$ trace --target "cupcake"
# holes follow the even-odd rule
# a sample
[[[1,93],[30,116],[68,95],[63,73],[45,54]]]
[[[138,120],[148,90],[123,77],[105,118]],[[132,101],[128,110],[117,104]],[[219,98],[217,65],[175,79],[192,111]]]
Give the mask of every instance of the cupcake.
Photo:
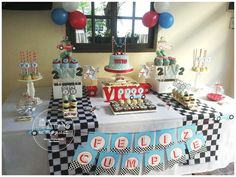
[[[40,78],[40,74],[38,73],[33,73],[31,77],[32,77],[33,80],[35,80],[39,78]]]
[[[76,99],[75,95],[69,95],[69,100],[76,100]]]
[[[32,78],[30,74],[26,74],[24,77],[24,80],[31,80]]]
[[[163,66],[168,66],[170,63],[169,59],[167,57],[163,57]]]
[[[172,57],[169,56],[168,58],[170,62],[170,65],[176,64],[176,58]]]
[[[138,101],[138,103],[143,103],[143,99],[139,98]]]
[[[70,106],[77,106],[77,100],[73,100],[70,102]]]
[[[77,59],[72,59],[69,64],[69,67],[72,68],[78,68],[79,66]]]
[[[163,65],[163,61],[162,57],[156,57],[154,61],[154,65],[158,66],[162,66]]]
[[[126,102],[127,104],[131,104],[131,100],[129,99],[127,99]]]
[[[69,68],[69,59],[68,58],[64,58],[62,61],[62,66],[61,64],[62,68]]]
[[[70,106],[70,111],[76,111],[77,109],[77,107],[75,106]]]
[[[137,105],[138,101],[137,103],[137,99],[133,99],[132,102],[133,105]]]
[[[70,106],[69,101],[65,100],[63,102],[63,108],[69,107]]]
[[[61,65],[61,61],[58,59],[54,59],[53,62],[53,70],[55,70],[60,69]]]
[[[63,107],[63,112],[69,112],[69,107]]]
[[[124,103],[124,100],[119,100],[119,104],[122,105],[124,105],[125,101]]]

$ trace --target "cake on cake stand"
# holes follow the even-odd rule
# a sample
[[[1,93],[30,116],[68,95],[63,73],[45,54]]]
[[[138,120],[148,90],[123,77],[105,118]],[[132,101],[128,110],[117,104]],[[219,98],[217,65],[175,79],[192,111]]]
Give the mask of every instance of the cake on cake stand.
[[[122,83],[126,83],[126,79],[124,75],[125,74],[127,74],[133,72],[133,67],[129,65],[129,58],[127,54],[126,53],[126,39],[125,37],[123,43],[119,44],[118,44],[113,35],[112,40],[112,54],[110,57],[109,61],[109,65],[105,66],[104,69],[106,71],[112,73],[116,73],[114,82]]]

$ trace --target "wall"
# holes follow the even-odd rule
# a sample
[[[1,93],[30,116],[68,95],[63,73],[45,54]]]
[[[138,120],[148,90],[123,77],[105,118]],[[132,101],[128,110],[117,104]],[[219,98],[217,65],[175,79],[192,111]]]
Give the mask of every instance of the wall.
[[[158,36],[164,36],[174,47],[168,54],[176,57],[179,64],[186,68],[186,72],[182,79],[193,82],[194,74],[191,70],[192,62],[192,52],[194,48],[203,48],[208,50],[208,54],[213,58],[209,68],[209,72],[203,74],[203,83],[211,85],[220,80],[225,86],[225,93],[233,97],[234,47],[234,31],[229,29],[229,21],[232,14],[226,11],[226,7],[227,3],[222,2],[212,3],[171,3],[170,10],[175,18],[175,24],[169,29],[160,29]],[[19,87],[24,87],[26,85],[17,81],[19,70],[17,67],[19,60],[19,52],[22,50],[35,50],[37,54],[40,70],[44,77],[44,79],[35,83],[36,87],[47,86],[51,86],[51,63],[52,59],[58,57],[59,53],[56,46],[64,34],[65,30],[64,26],[58,26],[53,23],[50,18],[50,11],[8,11],[4,10],[2,15],[3,59],[3,102],[12,91]],[[96,60],[96,66],[100,67],[99,77],[110,75],[105,72],[103,68],[108,62],[109,53],[81,53],[73,55],[80,60],[81,65],[91,64],[92,66]],[[139,66],[147,62],[153,61],[156,53],[129,53],[130,61],[136,70],[132,73],[128,75],[137,79]]]

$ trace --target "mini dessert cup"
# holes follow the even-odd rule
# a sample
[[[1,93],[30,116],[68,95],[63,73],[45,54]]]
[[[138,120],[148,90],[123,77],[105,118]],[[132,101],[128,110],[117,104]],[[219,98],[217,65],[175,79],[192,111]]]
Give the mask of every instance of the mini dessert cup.
[[[77,100],[73,100],[70,102],[70,106],[77,106]]]
[[[76,111],[77,109],[77,107],[75,106],[70,106],[70,111]]]

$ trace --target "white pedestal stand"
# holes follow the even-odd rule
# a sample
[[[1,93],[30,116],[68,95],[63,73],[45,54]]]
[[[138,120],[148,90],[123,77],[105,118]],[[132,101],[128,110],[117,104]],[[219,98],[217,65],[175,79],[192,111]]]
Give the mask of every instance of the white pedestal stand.
[[[195,77],[194,82],[193,91],[196,92],[202,89],[200,84],[202,79],[202,72],[195,72]]]
[[[41,80],[43,77],[39,77],[38,79],[32,80],[17,80],[21,82],[26,82],[27,84],[27,95],[29,95],[32,99],[33,100],[35,101],[36,105],[38,105],[42,103],[42,100],[40,98],[36,97],[35,98],[35,93],[34,82],[37,81]]]

